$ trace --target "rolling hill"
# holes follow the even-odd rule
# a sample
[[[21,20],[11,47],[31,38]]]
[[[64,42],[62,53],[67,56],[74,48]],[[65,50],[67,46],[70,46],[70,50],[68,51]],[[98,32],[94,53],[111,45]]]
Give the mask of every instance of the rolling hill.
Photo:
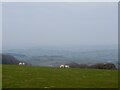
[[[30,63],[35,66],[59,66],[60,64],[64,64],[73,62],[83,64],[88,64],[103,63],[110,62],[114,63],[118,68],[118,53],[117,49],[96,49],[88,50],[76,49],[70,50],[72,49],[61,49],[57,48],[59,49],[49,48],[33,48],[29,49],[23,49],[9,50],[3,51],[3,53],[11,55],[22,61],[26,61],[26,62]]]

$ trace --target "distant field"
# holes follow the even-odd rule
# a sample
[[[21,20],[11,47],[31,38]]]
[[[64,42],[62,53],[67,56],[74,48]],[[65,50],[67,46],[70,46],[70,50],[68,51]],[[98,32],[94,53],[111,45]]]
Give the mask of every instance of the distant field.
[[[106,70],[88,69],[70,68],[68,69],[62,68],[62,69],[54,67],[48,67],[30,66],[25,66],[7,65],[3,65],[3,83],[2,81],[3,88],[38,88],[114,88],[118,87],[118,72],[115,70]]]

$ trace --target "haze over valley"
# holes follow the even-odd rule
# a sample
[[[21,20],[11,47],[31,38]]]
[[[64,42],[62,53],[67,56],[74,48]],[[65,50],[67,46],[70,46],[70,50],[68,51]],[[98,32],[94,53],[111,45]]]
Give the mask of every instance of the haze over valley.
[[[38,48],[22,49],[15,49],[7,50],[3,50],[3,53],[6,54],[14,56],[21,61],[25,61],[31,64],[31,65],[44,66],[59,66],[61,64],[67,64],[72,63],[87,64],[103,63],[107,63],[109,62],[114,63],[117,67],[118,61],[118,52],[117,48],[104,48],[99,46],[99,47],[94,48],[90,47],[92,48],[85,47],[81,48],[65,48],[61,47],[57,48],[50,47]],[[102,48],[104,49],[101,49]]]

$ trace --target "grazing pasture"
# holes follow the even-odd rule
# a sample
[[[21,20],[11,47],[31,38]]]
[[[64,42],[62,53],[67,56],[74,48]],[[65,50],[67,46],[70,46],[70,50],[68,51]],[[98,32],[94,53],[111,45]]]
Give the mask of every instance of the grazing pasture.
[[[0,64],[0,90],[2,87],[2,64]]]
[[[118,87],[118,71],[116,70],[107,70],[89,69],[71,68],[68,69],[64,68],[60,69],[59,67],[48,67],[32,66],[28,66],[10,65],[3,65],[3,69],[2,87],[5,88],[114,88]]]

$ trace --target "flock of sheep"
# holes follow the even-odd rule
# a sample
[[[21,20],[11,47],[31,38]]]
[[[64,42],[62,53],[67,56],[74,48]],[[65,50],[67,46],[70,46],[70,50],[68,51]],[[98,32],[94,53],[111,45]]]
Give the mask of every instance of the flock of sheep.
[[[69,65],[60,65],[60,68],[69,68]]]
[[[19,62],[19,65],[25,65],[25,63],[23,62]]]
[[[69,68],[69,65],[65,64],[66,65],[61,65],[58,67],[63,68]],[[19,62],[20,67],[22,64],[24,67],[25,63],[23,62]]]
[[[83,64],[74,64],[74,62],[73,65],[69,64],[71,65],[66,64],[63,64],[58,67],[61,68],[71,68],[69,67],[74,68],[89,68],[102,69],[111,69],[116,70],[117,68],[114,64],[110,63],[100,63],[91,65]],[[24,66],[29,65],[27,63],[23,62],[19,62],[20,67],[21,66]]]

